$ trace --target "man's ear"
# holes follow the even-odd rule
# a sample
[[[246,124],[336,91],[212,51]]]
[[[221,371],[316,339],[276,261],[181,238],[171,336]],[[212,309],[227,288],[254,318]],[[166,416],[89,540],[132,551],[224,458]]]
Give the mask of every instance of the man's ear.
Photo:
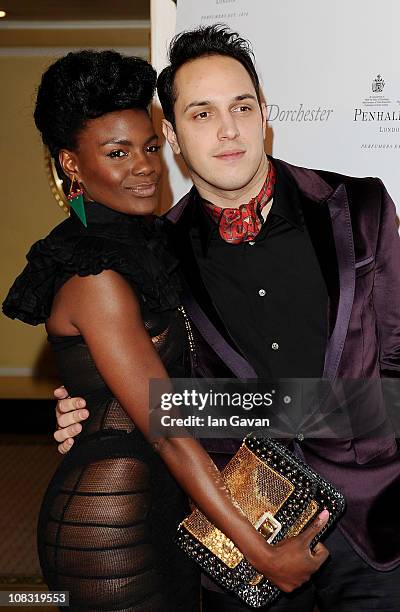
[[[267,124],[267,107],[265,102],[262,102],[261,105],[262,118],[263,134],[264,140],[266,136]]]
[[[80,182],[79,172],[78,170],[76,158],[73,152],[69,151],[65,149],[61,149],[59,152],[59,162],[65,174],[71,179],[75,175],[76,179]]]
[[[162,129],[163,133],[171,148],[174,154],[178,155],[181,152],[175,130],[172,125],[168,120],[164,119],[162,121]]]

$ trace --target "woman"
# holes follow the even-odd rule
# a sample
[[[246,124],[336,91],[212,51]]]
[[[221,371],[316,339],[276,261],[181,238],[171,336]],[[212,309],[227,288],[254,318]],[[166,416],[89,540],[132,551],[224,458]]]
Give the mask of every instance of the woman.
[[[163,246],[162,233],[152,221],[161,171],[158,142],[147,110],[155,87],[155,72],[147,62],[110,51],[100,53],[84,51],[57,60],[43,75],[36,103],[35,122],[70,191],[74,213],[43,239],[34,244],[28,255],[28,264],[11,289],[3,307],[5,314],[32,324],[45,323],[63,382],[72,395],[86,397],[92,411],[78,442],[65,457],[49,485],[40,514],[38,533],[39,553],[44,576],[50,590],[69,590],[72,610],[187,611],[199,609],[198,581],[195,570],[172,543],[175,528],[187,509],[181,486],[207,516],[231,538],[255,567],[286,590],[305,580],[304,555],[310,556],[309,569],[314,566],[308,548],[298,540],[276,546],[274,551],[234,506],[215,467],[200,445],[190,438],[151,439],[148,422],[148,380],[188,376],[187,320],[179,305],[179,282],[174,261]],[[282,564],[289,568],[290,582],[281,580]]]

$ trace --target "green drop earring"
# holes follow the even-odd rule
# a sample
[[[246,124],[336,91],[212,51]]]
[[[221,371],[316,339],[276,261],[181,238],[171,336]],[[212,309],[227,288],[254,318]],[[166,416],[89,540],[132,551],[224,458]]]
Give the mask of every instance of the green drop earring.
[[[69,193],[67,197],[70,203],[71,208],[72,208],[84,226],[87,227],[87,222],[85,209],[83,195],[83,190],[79,182],[74,174],[72,178]],[[73,187],[76,182],[76,188]]]

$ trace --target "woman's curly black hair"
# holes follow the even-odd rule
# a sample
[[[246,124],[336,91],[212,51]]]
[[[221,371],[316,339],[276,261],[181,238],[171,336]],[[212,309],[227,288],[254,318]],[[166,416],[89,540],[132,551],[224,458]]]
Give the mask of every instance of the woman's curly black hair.
[[[80,131],[90,119],[96,118],[110,112],[132,108],[147,109],[153,97],[156,83],[156,72],[150,64],[141,58],[124,56],[113,50],[101,51],[84,50],[77,52],[71,52],[59,59],[49,67],[43,75],[38,91],[34,116],[36,126],[41,133],[43,142],[48,148],[55,162],[59,174],[63,176],[58,160],[59,151],[63,148],[73,150],[77,145],[77,137]]]

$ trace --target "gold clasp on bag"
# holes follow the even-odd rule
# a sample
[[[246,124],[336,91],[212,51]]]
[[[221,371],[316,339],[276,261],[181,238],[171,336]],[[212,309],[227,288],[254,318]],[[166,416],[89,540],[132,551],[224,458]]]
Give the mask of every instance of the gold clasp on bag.
[[[264,536],[268,543],[271,543],[275,537],[280,531],[282,528],[282,524],[269,512],[265,512],[261,517],[256,523],[255,528]]]

